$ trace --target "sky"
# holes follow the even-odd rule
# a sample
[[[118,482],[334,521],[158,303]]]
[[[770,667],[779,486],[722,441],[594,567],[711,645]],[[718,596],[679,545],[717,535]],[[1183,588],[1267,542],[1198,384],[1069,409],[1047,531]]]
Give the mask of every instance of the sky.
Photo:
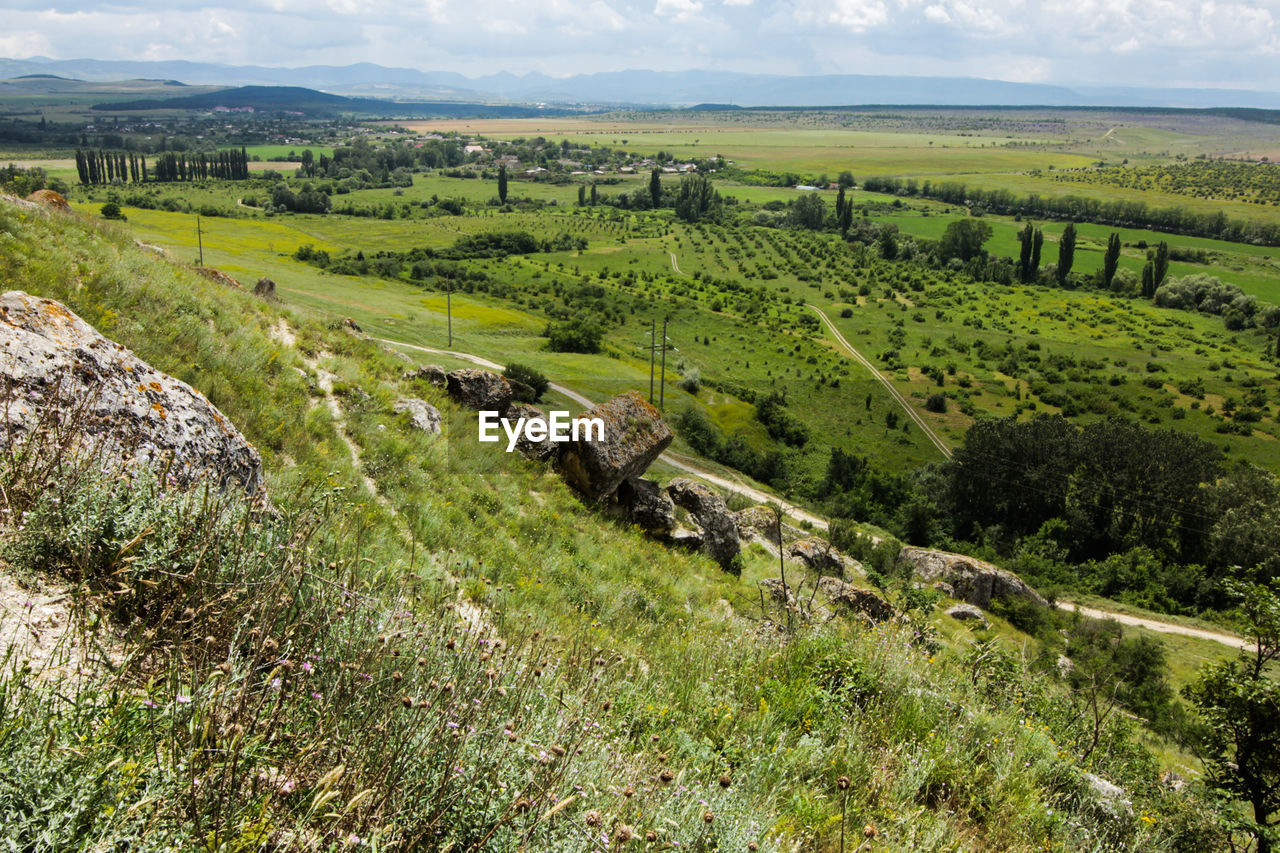
[[[0,0],[5,26],[0,27],[0,57],[188,60],[243,65],[293,66],[365,62],[477,76],[498,71],[546,73],[553,76],[628,69],[740,71],[785,74],[886,74],[977,77],[1027,82],[1280,89],[1280,0],[1206,2],[1194,0],[1074,0],[1066,3],[1029,0],[510,0],[111,0],[97,4],[69,0]]]

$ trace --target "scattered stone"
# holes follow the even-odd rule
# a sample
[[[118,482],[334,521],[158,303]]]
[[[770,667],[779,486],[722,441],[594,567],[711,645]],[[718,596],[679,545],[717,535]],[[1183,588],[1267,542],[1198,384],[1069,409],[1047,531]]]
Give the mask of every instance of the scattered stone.
[[[602,441],[572,441],[560,444],[558,463],[563,478],[591,500],[602,501],[612,495],[626,479],[641,475],[672,441],[673,433],[656,408],[651,405],[637,392],[629,392],[613,398],[586,411],[580,417],[599,418],[604,422],[604,437]]]
[[[256,284],[254,288],[254,294],[264,299],[273,300],[276,298],[276,285],[274,281],[266,277],[261,277]]]
[[[786,554],[802,563],[807,567],[822,574],[842,575],[845,567],[845,562],[840,553],[824,540],[813,538],[798,540],[785,548]]]
[[[1128,798],[1124,789],[1094,774],[1085,772],[1084,778],[1089,787],[1097,797],[1101,806],[1110,813],[1117,816],[1132,814],[1132,804]]]
[[[434,435],[441,433],[441,414],[436,408],[425,401],[418,398],[400,398],[393,406],[395,413],[408,413],[411,427]]]
[[[475,411],[488,410],[497,411],[504,416],[512,400],[511,387],[505,378],[492,372],[474,368],[454,370],[446,376],[446,382],[449,395],[460,404]]]
[[[687,548],[691,550],[701,550],[704,542],[704,537],[701,530],[696,530],[683,527],[677,527],[667,537],[668,541],[673,545]]]
[[[789,586],[785,585],[780,578],[766,578],[759,581],[759,586],[764,590],[766,598],[777,604],[795,605],[795,599]]]
[[[866,617],[874,623],[887,621],[895,615],[895,610],[888,602],[874,592],[857,587],[835,577],[826,576],[819,579],[817,586],[830,602],[847,608]]]
[[[235,485],[254,495],[260,492],[264,481],[260,455],[227,418],[192,387],[150,366],[120,344],[111,342],[60,303],[13,290],[0,297],[0,370],[15,392],[0,426],[0,436],[22,436],[46,418],[50,407],[59,410],[59,419],[80,429],[78,437],[87,447],[102,442],[129,456],[167,467],[169,475],[184,483],[209,475],[222,486]]]
[[[942,581],[936,581],[933,585],[933,589],[951,598],[955,598],[956,596],[954,587],[952,585]]]
[[[48,189],[41,189],[30,194],[26,200],[43,205],[44,207],[66,213],[71,212],[71,208],[66,198],[55,191]]]
[[[211,267],[199,266],[191,268],[200,276],[212,282],[234,289],[240,290],[244,289],[241,283],[233,277],[221,271]]]
[[[779,522],[778,517],[767,505],[757,505],[740,511],[733,514],[734,520],[738,528],[740,537],[744,539],[750,539],[760,537],[771,543],[777,543]]]
[[[904,547],[899,557],[912,565],[915,576],[925,581],[944,581],[954,587],[955,597],[986,609],[994,598],[1020,598],[1042,607],[1048,607],[1047,601],[1016,575],[986,562],[962,555],[931,549]]]
[[[527,458],[538,461],[543,461],[550,458],[553,454],[555,449],[555,443],[551,441],[549,436],[540,441],[534,441],[529,439],[526,432],[522,430],[519,435],[515,448]],[[508,408],[505,416],[514,422],[522,418],[529,419],[546,419],[546,413],[534,406],[521,403],[513,403]]]
[[[674,503],[691,513],[703,530],[704,536],[703,550],[723,568],[728,569],[740,551],[740,542],[736,522],[719,493],[705,485],[687,478],[676,478],[668,484],[667,491]]]
[[[1055,667],[1060,677],[1065,678],[1074,670],[1074,663],[1070,658],[1065,655],[1059,655],[1055,663]]]
[[[946,615],[961,621],[975,621],[981,623],[983,628],[989,628],[989,623],[981,609],[974,605],[966,603],[959,603],[945,611]]]
[[[1179,773],[1172,771],[1165,771],[1160,774],[1159,779],[1159,783],[1163,786],[1175,791],[1181,791],[1186,785],[1186,781]]]
[[[625,509],[629,521],[651,534],[666,535],[676,528],[677,523],[674,503],[657,482],[643,478],[631,477],[624,481],[619,487],[616,494],[620,505]]]
[[[443,368],[437,365],[426,365],[407,371],[403,375],[404,380],[423,380],[438,387],[444,388],[448,385],[447,373]]]

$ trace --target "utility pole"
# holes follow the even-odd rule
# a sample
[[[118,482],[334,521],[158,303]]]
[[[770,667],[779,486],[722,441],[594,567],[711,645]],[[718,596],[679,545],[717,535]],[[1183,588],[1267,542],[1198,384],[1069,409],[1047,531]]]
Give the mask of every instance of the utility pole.
[[[197,232],[199,252],[199,265],[203,267],[204,266],[202,242],[202,233],[201,229],[200,216],[196,215],[197,228]]]
[[[665,387],[665,365],[667,348],[667,318],[664,317],[664,321],[662,341],[661,380],[659,386],[659,407],[660,411],[665,411],[664,407]]]
[[[656,341],[656,320],[651,319],[650,348],[650,375],[649,402],[652,406],[654,399],[654,377],[655,373]]]
[[[448,346],[452,347],[452,328],[451,305],[452,279],[449,279],[449,283],[447,289],[447,312],[448,334]]]

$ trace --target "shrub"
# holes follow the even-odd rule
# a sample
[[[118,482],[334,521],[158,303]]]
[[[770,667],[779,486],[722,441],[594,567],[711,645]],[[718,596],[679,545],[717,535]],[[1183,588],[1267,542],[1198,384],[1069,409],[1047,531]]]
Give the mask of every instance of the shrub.
[[[942,393],[930,394],[925,403],[925,407],[927,411],[938,413],[945,413],[947,409],[946,395]]]
[[[686,372],[682,379],[678,382],[678,387],[687,392],[695,395],[699,392],[701,385],[701,377],[699,369],[693,368]]]
[[[504,371],[504,377],[529,387],[533,392],[529,399],[522,399],[518,393],[517,397],[521,402],[536,403],[548,389],[549,381],[542,373],[531,367],[511,362]]]
[[[568,352],[590,354],[599,353],[604,332],[599,325],[582,316],[567,321],[550,323],[544,333],[548,337],[550,350],[554,352]]]
[[[104,219],[122,221],[126,221],[127,217],[123,213],[119,205],[115,202],[107,202],[102,207],[101,214]]]

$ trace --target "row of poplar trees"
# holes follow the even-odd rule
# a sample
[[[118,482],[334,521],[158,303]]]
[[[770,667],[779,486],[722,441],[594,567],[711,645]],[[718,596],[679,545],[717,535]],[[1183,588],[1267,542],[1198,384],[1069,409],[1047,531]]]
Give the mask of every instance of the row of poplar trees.
[[[150,181],[173,182],[210,179],[243,180],[249,178],[249,158],[244,147],[238,150],[233,149],[192,154],[169,152],[158,155],[150,170],[145,157],[131,152],[115,152],[76,149],[76,165],[80,182],[87,185],[108,184],[117,181],[135,183]]]
[[[1041,230],[1029,223],[1019,232],[1020,254],[1017,268],[1020,279],[1025,283],[1035,281],[1039,271],[1040,259],[1044,238]],[[1152,298],[1167,276],[1169,265],[1169,248],[1167,242],[1161,241],[1154,249],[1148,250],[1148,258],[1142,272],[1141,297]],[[1074,223],[1068,223],[1059,241],[1056,275],[1060,284],[1064,285],[1073,265],[1076,242],[1076,231]],[[1117,272],[1121,249],[1121,240],[1119,234],[1113,232],[1109,237],[1101,275],[1103,288],[1110,289]]]

